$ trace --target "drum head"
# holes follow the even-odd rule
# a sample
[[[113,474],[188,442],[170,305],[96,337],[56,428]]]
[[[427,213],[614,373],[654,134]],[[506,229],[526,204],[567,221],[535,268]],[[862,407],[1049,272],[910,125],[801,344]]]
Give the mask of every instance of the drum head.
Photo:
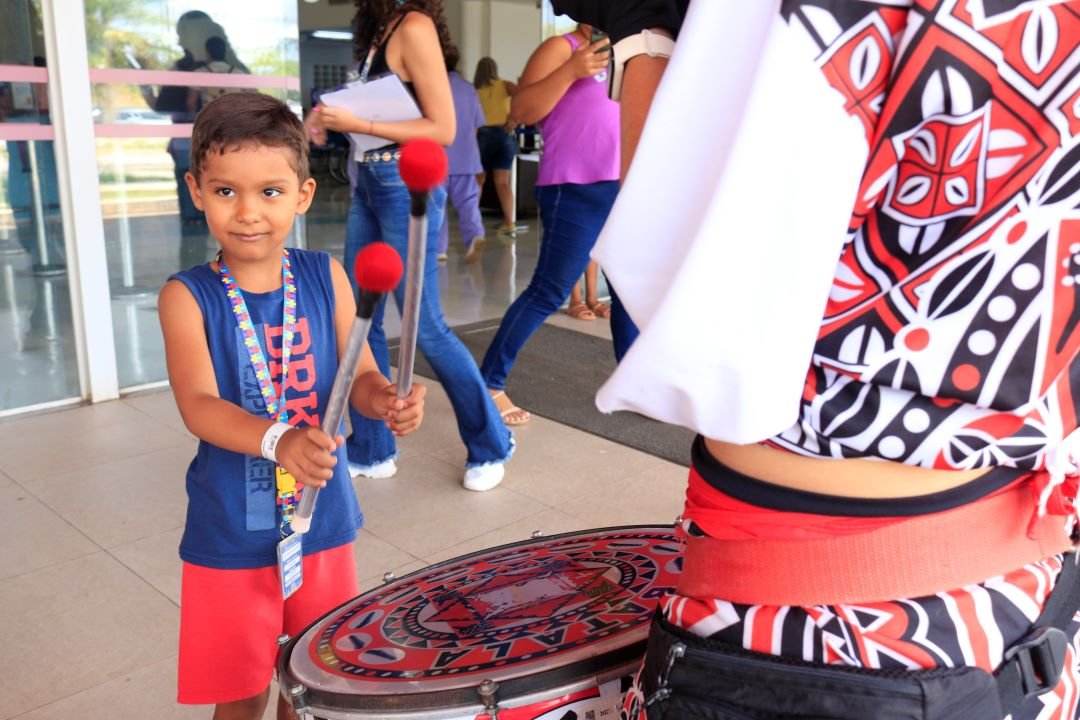
[[[573,533],[526,541],[460,557],[420,571],[353,599],[312,625],[287,646],[281,665],[290,686],[298,683],[307,688],[311,706],[376,710],[415,710],[478,704],[477,686],[486,678],[500,683],[499,699],[535,694],[579,679],[626,671],[642,657],[649,624],[659,598],[675,585],[682,568],[681,547],[670,527],[624,527]]]

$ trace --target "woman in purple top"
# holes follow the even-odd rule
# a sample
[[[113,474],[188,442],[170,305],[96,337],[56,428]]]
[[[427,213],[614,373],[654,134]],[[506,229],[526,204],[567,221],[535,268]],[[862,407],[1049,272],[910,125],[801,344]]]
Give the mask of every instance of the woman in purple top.
[[[476,177],[482,170],[477,130],[485,124],[485,118],[475,87],[451,68],[449,78],[456,120],[456,133],[453,141],[447,149],[448,165],[447,193],[449,201],[455,209],[461,234],[466,250],[466,262],[476,262],[483,247],[485,232],[479,206],[479,188]],[[446,260],[449,236],[449,213],[443,215],[438,246],[438,260]]]
[[[619,172],[619,106],[608,98],[606,90],[607,39],[590,43],[592,27],[580,24],[575,32],[546,40],[530,57],[512,101],[511,116],[524,125],[540,124],[544,143],[535,191],[544,230],[537,264],[528,287],[509,308],[482,362],[481,374],[507,425],[527,423],[530,414],[514,406],[504,391],[506,379],[519,351],[535,330],[564,303],[589,262],[589,255],[617,195]]]

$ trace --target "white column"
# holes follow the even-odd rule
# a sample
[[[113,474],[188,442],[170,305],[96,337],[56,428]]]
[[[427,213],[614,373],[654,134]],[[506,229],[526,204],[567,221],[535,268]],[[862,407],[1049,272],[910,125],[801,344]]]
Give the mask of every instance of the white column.
[[[490,45],[487,22],[490,16],[487,0],[463,0],[461,10],[461,35],[456,39],[461,55],[461,59],[459,72],[467,79],[471,81],[478,61],[487,54]]]
[[[42,15],[49,79],[50,116],[56,134],[55,145],[56,167],[71,292],[71,300],[82,395],[93,402],[117,398],[119,391],[103,220],[96,155],[85,26],[84,0],[42,0]]]

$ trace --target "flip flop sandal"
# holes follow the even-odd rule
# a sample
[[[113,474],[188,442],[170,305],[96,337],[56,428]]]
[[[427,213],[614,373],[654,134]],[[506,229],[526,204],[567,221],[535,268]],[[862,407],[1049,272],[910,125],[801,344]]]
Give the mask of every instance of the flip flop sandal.
[[[569,316],[577,320],[588,321],[595,320],[597,316],[585,303],[581,302],[569,306],[566,311]]]
[[[597,317],[601,319],[609,319],[611,315],[611,310],[609,305],[602,301],[598,301],[587,306],[595,315]]]
[[[531,416],[529,412],[511,403],[510,407],[499,411],[504,423],[508,426],[514,426],[526,424],[530,420]],[[491,396],[498,410],[498,401],[499,397],[506,398],[507,402],[511,402],[503,390]],[[520,417],[515,418],[508,417],[516,414]]]

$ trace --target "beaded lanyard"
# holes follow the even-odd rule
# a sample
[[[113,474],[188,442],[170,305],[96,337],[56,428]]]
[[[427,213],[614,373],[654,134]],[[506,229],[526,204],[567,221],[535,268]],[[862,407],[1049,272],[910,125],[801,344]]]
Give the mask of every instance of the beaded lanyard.
[[[388,22],[382,25],[374,35],[377,40],[373,42],[369,50],[364,64],[359,73],[358,80],[361,83],[366,83],[374,57],[383,42],[387,41],[390,38],[381,38],[388,24]],[[397,5],[400,6],[404,0],[397,0]],[[400,17],[398,21],[400,23],[404,18]]]
[[[374,57],[377,51],[378,47],[377,45],[373,45],[369,50],[369,51],[364,64],[360,71],[358,79],[360,83],[366,83]]]
[[[285,402],[285,387],[289,362],[296,323],[296,289],[287,248],[282,254],[283,308],[281,362],[280,399],[275,392],[267,361],[262,349],[241,290],[224,263],[220,251],[216,257],[220,270],[220,275],[245,344],[268,414],[287,424],[288,414]],[[277,472],[277,504],[281,511],[282,519],[281,528],[284,535],[297,505],[295,481],[288,474],[283,481],[282,472]]]

